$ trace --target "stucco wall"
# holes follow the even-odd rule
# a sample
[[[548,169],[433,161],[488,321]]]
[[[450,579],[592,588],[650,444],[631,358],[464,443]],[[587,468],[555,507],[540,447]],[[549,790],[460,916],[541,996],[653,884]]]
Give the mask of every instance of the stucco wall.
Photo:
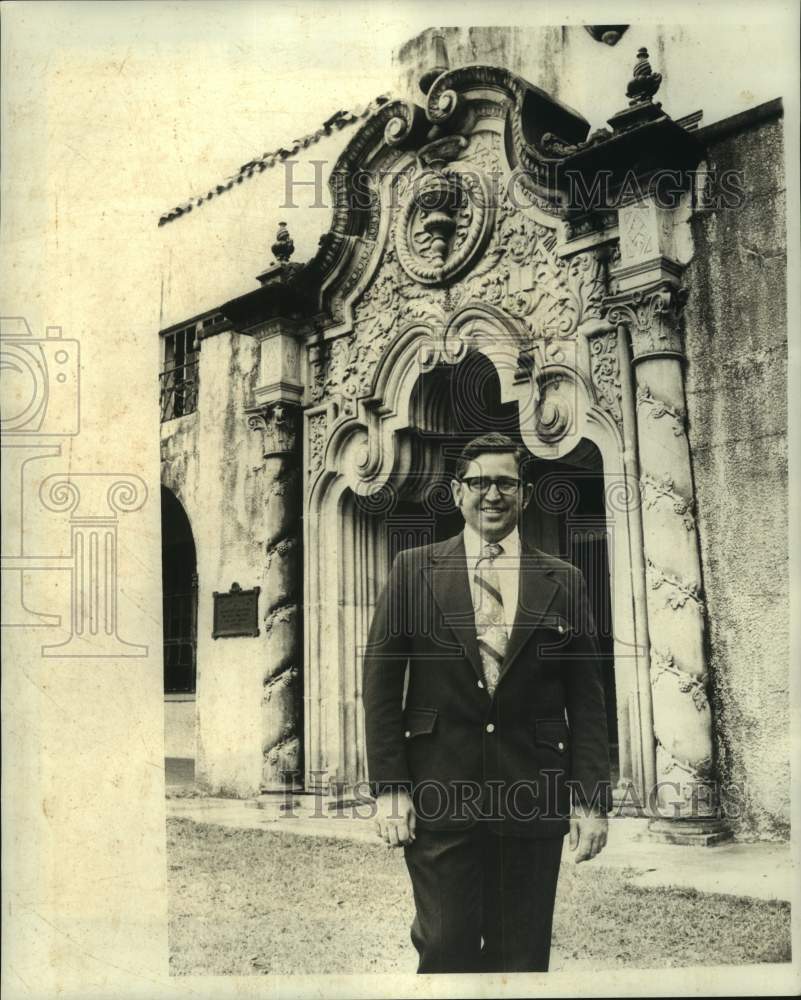
[[[786,85],[786,65],[795,58],[794,41],[774,23],[761,22],[756,8],[751,14],[741,9],[735,25],[717,18],[714,24],[697,21],[692,24],[650,23],[632,24],[614,47],[594,40],[582,25],[488,26],[432,28],[412,38],[399,49],[395,59],[396,89],[420,101],[418,82],[421,70],[432,66],[432,34],[442,29],[451,68],[474,62],[506,67],[581,113],[594,128],[604,126],[607,118],[627,105],[625,94],[639,46],[648,48],[653,69],[664,78],[657,98],[674,118],[703,108],[705,124],[717,121],[779,96]],[[662,7],[660,17],[666,19],[670,13]]]
[[[690,295],[686,313],[688,407],[709,622],[709,641],[719,767],[728,800],[741,799],[741,816],[732,820],[740,836],[788,837],[790,807],[787,499],[785,213],[781,119],[757,121],[745,115],[734,132],[719,129],[709,140],[710,161],[717,170],[742,170],[747,196],[743,207],[697,215],[693,222],[695,256],[685,276]]]
[[[196,730],[196,710],[195,699],[193,695],[175,695],[166,697],[165,704],[165,742],[164,757],[169,758],[194,758],[196,754],[197,737]]]
[[[197,696],[198,739],[196,772],[200,782],[212,790],[243,795],[258,793],[262,771],[262,692],[265,663],[263,617],[266,558],[259,539],[264,537],[263,461],[260,436],[248,428],[244,409],[251,401],[252,384],[258,369],[258,343],[251,338],[226,331],[203,341],[200,354],[199,399],[196,413],[162,424],[162,480],[181,500],[191,524],[197,551],[198,591]],[[244,589],[261,586],[259,615],[261,636],[212,639],[214,591],[227,591],[235,581]]]
[[[270,161],[270,166],[240,175],[232,186],[193,206],[158,229],[162,251],[161,330],[185,320],[257,287],[256,277],[273,263],[272,249],[279,221],[286,221],[295,246],[295,261],[309,260],[317,250],[320,235],[330,228],[332,213],[328,179],[334,163],[361,122],[360,118],[282,160]],[[176,192],[177,201],[191,192]]]

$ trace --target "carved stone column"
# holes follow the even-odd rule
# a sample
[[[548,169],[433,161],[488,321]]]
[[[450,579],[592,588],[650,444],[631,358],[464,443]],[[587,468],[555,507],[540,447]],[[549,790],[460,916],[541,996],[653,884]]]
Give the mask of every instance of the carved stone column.
[[[263,593],[265,602],[263,683],[261,705],[262,791],[282,794],[302,788],[303,750],[302,717],[302,627],[301,496],[302,441],[299,428],[304,386],[301,370],[301,343],[307,330],[301,317],[306,314],[308,290],[295,285],[304,267],[289,261],[295,247],[285,223],[281,223],[272,249],[275,260],[258,278],[260,287],[224,304],[220,310],[238,332],[254,337],[259,343],[258,373],[252,392],[252,405],[245,408],[249,425],[263,435],[263,463],[261,469],[264,551]],[[289,808],[289,800],[277,794],[262,797],[259,806]]]
[[[656,788],[649,792],[649,807],[652,813],[651,832],[668,840],[685,843],[714,843],[728,835],[719,820],[718,794],[714,781],[711,708],[708,698],[708,676],[704,646],[705,615],[690,452],[686,429],[680,313],[687,294],[669,281],[660,281],[656,285],[610,297],[606,303],[610,322],[626,327],[630,334],[634,373],[647,593],[654,734],[656,739]]]
[[[652,834],[673,842],[711,844],[729,835],[719,819],[719,801],[714,779],[712,714],[708,696],[708,675],[704,645],[705,617],[699,544],[697,535],[691,457],[687,434],[683,365],[684,355],[680,319],[687,292],[677,284],[682,268],[661,254],[670,230],[658,209],[649,215],[655,231],[653,242],[639,240],[627,262],[625,238],[621,238],[624,266],[617,273],[624,290],[604,300],[608,321],[629,332],[634,380],[650,653],[650,673],[656,753],[656,788],[647,792]],[[621,234],[635,229],[625,217],[621,218]],[[648,214],[637,226],[639,234],[648,230]],[[641,250],[657,251],[650,259]]]
[[[265,630],[267,654],[264,670],[262,747],[263,751],[262,787],[266,791],[276,791],[297,785],[302,767],[302,698],[300,582],[300,469],[299,408],[291,403],[277,402],[249,409],[250,428],[262,431],[264,448],[265,552]]]

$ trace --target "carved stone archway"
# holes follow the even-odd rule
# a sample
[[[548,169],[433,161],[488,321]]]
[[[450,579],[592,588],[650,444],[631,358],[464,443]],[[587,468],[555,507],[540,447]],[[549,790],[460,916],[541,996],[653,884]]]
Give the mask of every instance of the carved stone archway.
[[[362,402],[359,417],[340,418],[321,448],[321,465],[314,481],[309,480],[305,518],[306,598],[306,705],[305,718],[307,781],[312,787],[320,776],[347,786],[365,778],[360,695],[360,652],[366,640],[372,608],[388,568],[387,542],[381,519],[393,492],[403,492],[409,475],[433,482],[439,472],[437,450],[411,444],[410,430],[449,431],[441,400],[424,399],[412,404],[419,378],[439,365],[458,365],[469,352],[481,352],[491,361],[500,383],[502,403],[516,403],[522,437],[531,454],[544,459],[565,459],[581,441],[590,440],[602,455],[606,488],[614,634],[621,782],[641,795],[654,774],[654,743],[642,737],[650,731],[650,691],[642,685],[648,676],[647,645],[638,642],[637,599],[633,583],[643,572],[637,485],[626,471],[619,423],[598,400],[589,377],[592,352],[589,339],[563,341],[546,362],[531,346],[524,325],[495,308],[474,302],[455,313],[442,332],[420,324],[410,327],[392,347],[375,373],[373,394]],[[309,433],[316,414],[307,414]]]
[[[257,403],[299,405],[303,416],[304,689],[305,787],[313,789],[317,772],[347,784],[363,776],[357,651],[387,562],[371,504],[381,504],[381,489],[404,489],[413,473],[423,478],[436,467],[433,455],[415,446],[410,430],[421,419],[437,421],[441,407],[412,404],[419,375],[480,350],[495,367],[504,401],[518,404],[523,443],[540,459],[563,459],[584,439],[602,454],[611,573],[622,793],[631,788],[652,816],[667,816],[666,838],[709,844],[723,837],[713,779],[712,726],[703,638],[705,625],[683,381],[681,204],[666,210],[643,193],[655,171],[696,167],[702,153],[691,136],[651,101],[659,80],[641,53],[628,107],[591,135],[585,118],[513,75],[494,66],[469,66],[443,72],[430,83],[422,105],[387,102],[355,135],[332,170],[333,222],[315,257],[304,266],[281,266],[263,278],[263,287],[226,305],[225,314],[242,330],[262,337],[262,368]],[[601,171],[610,177],[609,196],[588,207],[575,191],[589,191]]]

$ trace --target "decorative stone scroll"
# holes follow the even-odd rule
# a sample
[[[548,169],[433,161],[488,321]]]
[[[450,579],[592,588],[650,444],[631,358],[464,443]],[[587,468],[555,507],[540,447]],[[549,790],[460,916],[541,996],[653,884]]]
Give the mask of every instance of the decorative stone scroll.
[[[370,394],[374,373],[390,342],[410,323],[421,322],[441,330],[454,312],[474,302],[496,307],[524,324],[530,344],[575,340],[579,326],[592,318],[600,318],[606,278],[604,258],[596,251],[585,251],[565,260],[556,252],[557,236],[554,227],[542,223],[516,205],[498,179],[501,175],[502,138],[494,132],[479,132],[462,145],[449,140],[448,153],[460,153],[459,160],[445,167],[433,157],[430,144],[423,158],[435,164],[456,193],[438,181],[431,188],[443,206],[442,216],[452,205],[454,229],[426,226],[413,192],[426,191],[425,165],[399,172],[394,182],[398,188],[388,202],[399,205],[388,229],[388,242],[369,284],[352,306],[353,326],[347,333],[309,348],[309,397],[312,405],[340,396],[345,414],[355,415],[355,401]],[[495,209],[482,210],[490,177]],[[601,393],[614,410],[612,389]],[[609,370],[610,357],[597,367]],[[342,287],[351,287],[347,277]],[[473,226],[480,215],[481,226]],[[445,145],[437,149],[444,156]]]
[[[308,415],[307,420],[308,447],[307,468],[310,475],[314,475],[321,470],[323,465],[326,445],[327,417],[325,411]]]
[[[248,413],[248,424],[251,429],[261,431],[263,438],[265,459],[273,456],[288,455],[295,452],[297,445],[297,426],[298,420],[297,407],[280,402],[250,409]]]
[[[491,192],[486,178],[474,171],[466,172],[450,168],[437,167],[425,171],[419,176],[398,217],[395,241],[399,263],[408,275],[421,284],[434,285],[453,280],[468,269],[485,246],[491,232],[494,216]]]
[[[613,324],[625,323],[629,329],[632,347],[632,358],[634,363],[647,357],[670,356],[681,359],[684,355],[683,342],[680,326],[680,319],[687,296],[686,290],[679,288],[668,282],[663,282],[652,288],[622,293],[605,300],[608,321]]]
[[[535,416],[537,433],[540,440],[552,444],[560,440],[575,428],[576,415],[575,398],[575,389],[571,381],[557,375],[544,378],[540,385],[541,396],[536,408]]]
[[[613,329],[603,334],[593,336],[590,340],[590,364],[592,381],[597,391],[599,403],[615,420],[618,424],[622,423],[621,399],[622,393],[617,330]]]

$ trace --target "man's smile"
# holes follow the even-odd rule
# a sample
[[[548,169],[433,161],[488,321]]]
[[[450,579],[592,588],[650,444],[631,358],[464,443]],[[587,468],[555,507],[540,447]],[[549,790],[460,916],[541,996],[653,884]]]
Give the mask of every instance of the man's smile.
[[[520,470],[516,454],[513,450],[509,452],[489,452],[470,461],[457,477],[451,481],[455,505],[460,509],[466,524],[479,534],[485,542],[498,542],[513,530],[520,520],[520,515],[527,505],[532,486],[524,486],[520,479]]]

